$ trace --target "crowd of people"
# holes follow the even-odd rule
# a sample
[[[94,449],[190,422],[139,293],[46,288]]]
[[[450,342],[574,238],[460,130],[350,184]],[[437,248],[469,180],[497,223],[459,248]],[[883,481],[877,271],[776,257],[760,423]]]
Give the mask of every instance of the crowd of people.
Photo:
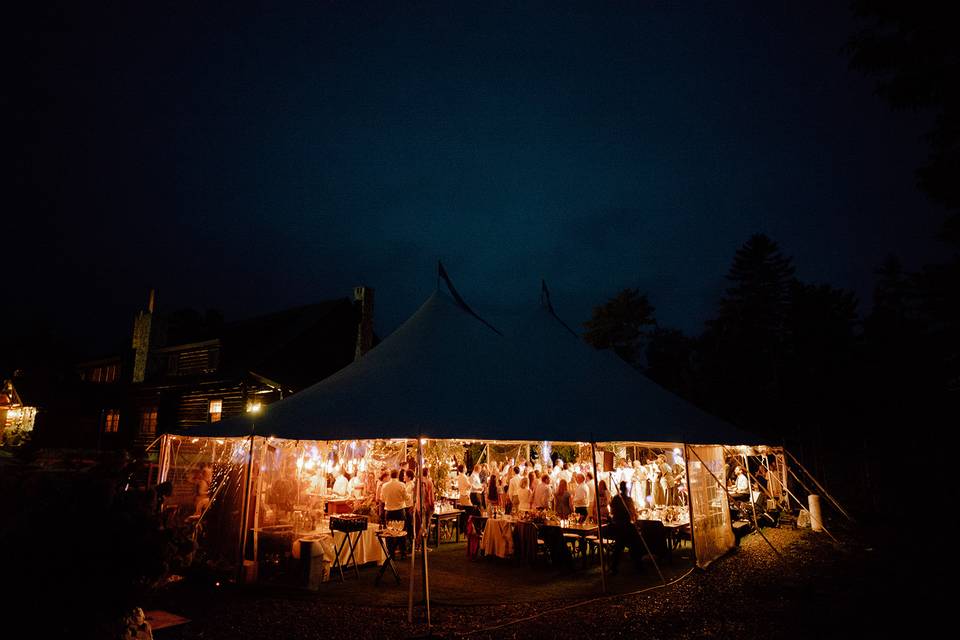
[[[673,454],[673,460],[668,463],[667,454],[648,457],[647,463],[620,458],[613,470],[602,470],[595,479],[593,466],[588,462],[574,463],[548,459],[543,463],[510,458],[502,463],[494,461],[475,465],[469,472],[460,464],[453,482],[459,496],[458,501],[460,507],[499,511],[507,514],[550,509],[564,519],[572,514],[593,518],[599,501],[601,519],[608,515],[612,488],[617,488],[624,482],[632,502],[647,507],[677,506],[685,503],[686,493],[684,482],[685,466],[679,454]]]
[[[677,451],[648,455],[645,461],[621,458],[609,469],[597,470],[589,461],[571,462],[550,458],[540,461],[511,458],[474,465],[469,470],[461,463],[447,475],[446,487],[435,488],[428,467],[418,469],[415,461],[409,459],[394,467],[375,472],[368,468],[354,473],[341,466],[330,472],[299,473],[296,465],[285,462],[268,492],[267,503],[280,515],[292,512],[295,504],[307,497],[321,495],[325,501],[344,499],[372,503],[371,512],[382,526],[401,522],[408,536],[398,550],[403,558],[419,539],[421,512],[429,518],[441,496],[453,501],[464,514],[460,522],[461,531],[466,531],[467,516],[484,513],[519,514],[548,510],[563,519],[609,521],[614,513],[614,502],[622,487],[634,510],[686,504],[685,464]],[[202,509],[200,493],[198,488],[198,509]],[[417,484],[418,474],[422,480],[422,491]]]

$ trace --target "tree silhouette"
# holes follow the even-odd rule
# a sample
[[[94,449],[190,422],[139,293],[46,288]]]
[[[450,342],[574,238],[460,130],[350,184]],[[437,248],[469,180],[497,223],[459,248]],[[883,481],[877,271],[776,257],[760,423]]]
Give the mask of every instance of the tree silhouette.
[[[712,410],[737,423],[756,430],[781,432],[781,428],[773,426],[782,421],[780,414],[782,396],[781,385],[783,362],[786,352],[787,326],[794,270],[791,259],[783,255],[775,242],[763,234],[754,234],[737,251],[727,277],[730,284],[720,302],[717,318],[708,322],[702,341],[703,369],[701,379],[705,402]]]
[[[656,326],[655,309],[645,294],[640,294],[637,288],[626,288],[605,303],[594,308],[592,318],[583,324],[586,331],[582,337],[587,343],[598,349],[612,349],[621,359],[634,366],[640,366],[645,345],[652,331]]]
[[[889,2],[885,0],[856,0],[853,4],[854,13],[862,20],[863,28],[851,38],[848,47],[851,66],[878,78],[878,93],[897,109],[930,109],[935,115],[934,124],[927,137],[931,152],[927,162],[918,171],[918,185],[935,200],[954,210],[960,209],[960,127],[960,84],[956,80],[960,75],[960,40],[951,3],[921,2]],[[960,217],[954,212],[945,223],[942,235],[951,242],[960,243]]]

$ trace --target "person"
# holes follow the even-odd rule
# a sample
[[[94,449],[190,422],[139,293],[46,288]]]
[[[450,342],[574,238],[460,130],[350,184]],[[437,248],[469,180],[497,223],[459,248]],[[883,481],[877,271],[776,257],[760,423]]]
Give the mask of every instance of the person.
[[[523,479],[520,473],[520,466],[516,466],[512,468],[513,474],[509,481],[508,495],[510,499],[510,504],[508,508],[508,513],[514,512],[519,509],[519,495],[518,495],[520,484]]]
[[[384,501],[382,495],[383,486],[390,480],[390,473],[384,469],[381,473],[376,485],[375,494],[375,501],[378,510],[379,522],[383,523],[385,514]]]
[[[534,491],[533,500],[533,508],[536,510],[545,510],[550,508],[552,499],[553,498],[549,475],[544,474],[539,483]]]
[[[648,492],[646,500],[649,506],[655,506],[660,504],[659,497],[659,467],[655,457],[651,454],[648,460],[647,467]]]
[[[642,509],[646,506],[647,484],[647,468],[639,459],[634,461],[633,468],[633,483],[631,487],[630,495],[635,505]]]
[[[595,517],[595,493],[596,487],[594,483],[594,477],[592,471],[586,471],[585,475],[585,482],[584,482],[587,493],[587,499],[588,515],[591,517]]]
[[[274,509],[281,518],[287,516],[292,513],[296,499],[297,488],[293,476],[292,471],[285,466],[281,471],[280,477],[272,484],[269,492],[270,498],[270,502]]]
[[[398,480],[399,471],[395,469],[390,472],[390,480],[381,488],[381,495],[384,501],[385,517],[386,522],[400,521],[405,522],[406,493],[404,484]],[[389,539],[390,545],[388,550],[392,556],[395,551],[395,538]],[[401,554],[405,557],[406,552],[404,547]]]
[[[473,469],[473,473],[469,476],[470,482],[470,496],[471,504],[482,509],[484,505],[483,497],[483,483],[481,477],[481,465],[476,464]]]
[[[414,519],[413,517],[414,507],[416,503],[416,485],[415,473],[412,468],[407,468],[405,472],[406,477],[404,486],[405,496],[405,527],[407,534],[406,545],[407,549],[412,548],[414,528],[413,525]]]
[[[518,500],[518,511],[523,512],[530,511],[531,507],[531,495],[532,493],[528,487],[528,477],[521,477],[520,485],[517,492]]]
[[[212,467],[206,462],[201,462],[195,473],[194,480],[194,502],[195,508],[194,515],[200,516],[208,507],[210,503],[209,489],[212,481]]]
[[[666,457],[662,453],[659,459],[660,479],[660,483],[663,500],[663,504],[667,506],[673,506],[675,503],[675,479],[672,466],[666,461]]]
[[[573,500],[574,511],[579,515],[581,521],[585,520],[588,514],[589,502],[589,493],[586,487],[586,481],[585,477],[581,472],[576,475],[577,485],[574,491]]]
[[[349,479],[347,492],[350,497],[358,499],[363,497],[364,487],[365,485],[363,476],[359,473],[355,473],[353,477]]]
[[[621,461],[621,467],[619,473],[619,477],[616,484],[612,485],[615,487],[619,486],[619,482],[624,481],[627,483],[628,495],[631,495],[633,483],[634,468],[632,464],[629,460],[622,458]]]
[[[488,480],[486,498],[487,505],[489,509],[494,509],[498,507],[500,503],[500,492],[498,484],[498,478],[496,474],[492,474]]]
[[[465,474],[465,468],[463,464],[459,464],[457,467],[457,478],[456,480],[459,493],[458,505],[463,506],[471,506],[471,481],[468,475]]]
[[[611,527],[615,542],[611,560],[610,573],[615,576],[618,572],[620,560],[625,547],[629,547],[637,572],[642,570],[641,559],[643,555],[643,545],[635,523],[637,519],[636,508],[633,502],[627,493],[626,482],[621,481],[618,493],[611,502],[612,525]]]
[[[336,496],[340,496],[342,497],[347,495],[349,490],[349,479],[345,473],[340,469],[333,486],[333,492]]]
[[[767,494],[767,470],[765,465],[761,463],[755,475],[755,479],[760,488],[760,489],[763,494]]]
[[[734,493],[737,496],[749,496],[750,488],[749,480],[741,467],[737,466],[734,471],[736,477]]]
[[[554,508],[559,518],[567,519],[573,511],[572,495],[570,494],[566,480],[561,479],[558,484],[557,492],[554,498]]]
[[[606,481],[602,480],[598,484],[597,501],[599,508],[599,516],[598,520],[601,521],[606,519],[609,513],[609,507],[610,499]]]

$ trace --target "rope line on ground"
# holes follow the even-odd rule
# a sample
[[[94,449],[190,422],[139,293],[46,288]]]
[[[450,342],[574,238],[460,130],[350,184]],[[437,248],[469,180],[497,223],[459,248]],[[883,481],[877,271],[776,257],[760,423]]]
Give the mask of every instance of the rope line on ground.
[[[658,589],[662,589],[672,585],[678,583],[688,577],[694,571],[696,567],[691,567],[687,572],[671,581],[661,584],[626,593],[601,596],[544,611],[533,615],[509,621],[495,625],[481,628],[458,634],[460,636],[467,636],[479,633],[492,631],[516,624],[533,620],[542,616],[567,610],[592,603],[618,598],[638,595]]]

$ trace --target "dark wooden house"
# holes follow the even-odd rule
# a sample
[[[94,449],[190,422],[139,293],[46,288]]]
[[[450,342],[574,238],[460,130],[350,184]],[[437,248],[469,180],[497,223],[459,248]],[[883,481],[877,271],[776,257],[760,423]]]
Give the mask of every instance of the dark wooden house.
[[[58,393],[44,419],[37,420],[37,441],[42,446],[140,449],[150,444],[158,435],[200,423],[219,421],[246,411],[254,411],[321,380],[358,358],[373,346],[373,289],[357,286],[353,296],[311,304],[237,322],[224,323],[220,319],[182,313],[164,316],[156,312],[153,291],[147,307],[135,316],[130,350],[126,353],[78,364],[76,384]]]

